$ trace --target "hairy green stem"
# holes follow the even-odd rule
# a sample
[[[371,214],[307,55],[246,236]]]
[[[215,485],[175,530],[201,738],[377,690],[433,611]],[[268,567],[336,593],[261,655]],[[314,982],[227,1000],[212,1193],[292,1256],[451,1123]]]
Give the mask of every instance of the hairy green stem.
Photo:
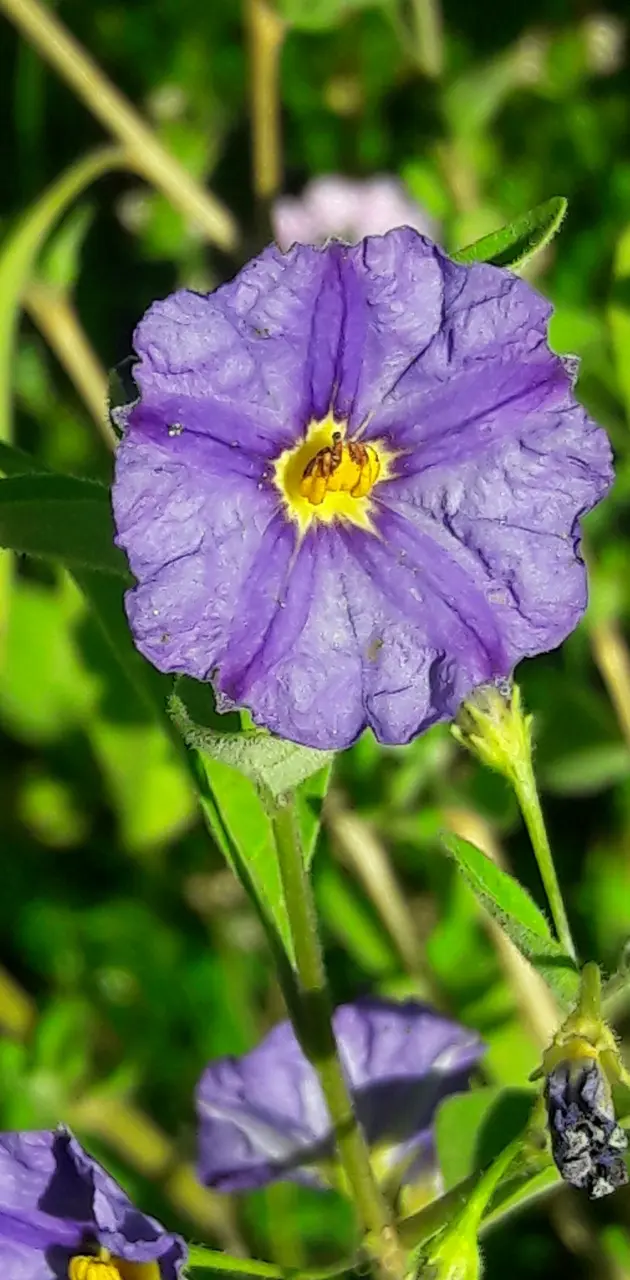
[[[542,811],[530,753],[527,758],[518,760],[515,764],[512,773],[513,786],[530,838],[548,900],[552,916],[559,940],[566,952],[572,959],[576,961],[576,952],[556,872]]]
[[[237,1257],[201,1246],[191,1245],[188,1249],[188,1266],[239,1277],[251,1277],[263,1280],[286,1280],[299,1275],[300,1280],[332,1280],[350,1270],[354,1263],[350,1258],[326,1268],[307,1270],[299,1270],[248,1258]]]
[[[404,1275],[404,1256],[400,1249],[391,1213],[374,1177],[366,1144],[357,1120],[337,1049],[332,1026],[332,1009],[318,934],[311,886],[302,852],[292,800],[277,805],[272,821],[281,877],[293,942],[298,982],[297,995],[292,995],[290,1011],[304,1053],[317,1072],[333,1124],[340,1163],[358,1215],[369,1238],[366,1243],[377,1259],[383,1273],[395,1276]]]

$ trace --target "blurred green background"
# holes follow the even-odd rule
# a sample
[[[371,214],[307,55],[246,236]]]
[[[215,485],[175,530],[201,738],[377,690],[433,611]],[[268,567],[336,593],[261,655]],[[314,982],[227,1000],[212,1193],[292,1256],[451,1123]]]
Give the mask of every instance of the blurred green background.
[[[342,1200],[282,1185],[238,1199],[214,1196],[195,1183],[193,1087],[209,1056],[248,1049],[284,1012],[264,938],[253,912],[203,829],[184,767],[160,725],[126,681],[71,577],[44,562],[20,558],[0,602],[0,1120],[4,1128],[47,1126],[65,1118],[149,1210],[190,1237],[293,1265],[333,1260],[351,1239],[350,1215]],[[630,553],[628,420],[630,416],[630,69],[627,4],[601,8],[584,0],[444,1],[433,43],[423,35],[426,0],[283,0],[281,67],[283,190],[297,194],[314,174],[397,175],[432,218],[447,249],[461,246],[555,194],[569,197],[569,215],[560,235],[528,272],[555,304],[552,344],[583,359],[578,394],[612,436],[619,473],[613,496],[586,522],[593,591],[588,617],[559,652],[526,664],[518,674],[536,723],[538,769],[558,868],[581,955],[614,970],[630,933]],[[218,248],[164,197],[127,170],[107,174],[74,203],[27,273],[16,350],[4,372],[15,401],[14,442],[50,468],[108,479],[113,454],[101,411],[105,371],[127,355],[133,326],[150,301],[181,284],[211,289],[264,242],[264,218],[251,177],[251,69],[244,12],[236,1],[61,0],[57,13],[190,173],[233,213],[240,232],[235,249]],[[439,850],[438,831],[448,824],[504,860],[543,905],[536,869],[507,787],[462,754],[442,727],[403,750],[381,750],[368,736],[339,760],[314,867],[333,994],[337,1003],[365,992],[421,995],[483,1033],[489,1047],[480,1084],[523,1087],[551,1024],[544,995],[501,942]],[[65,168],[106,138],[89,111],[0,14],[1,234],[6,246],[19,218]],[[630,1276],[630,1191],[594,1208],[566,1190],[490,1234],[485,1247],[489,1280],[563,1274],[617,1280]]]

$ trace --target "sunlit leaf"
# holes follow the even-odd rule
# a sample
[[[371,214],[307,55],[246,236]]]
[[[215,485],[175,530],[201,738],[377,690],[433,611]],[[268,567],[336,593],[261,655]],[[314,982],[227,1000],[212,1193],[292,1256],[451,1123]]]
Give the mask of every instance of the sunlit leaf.
[[[567,200],[563,197],[553,197],[502,228],[451,254],[456,262],[467,264],[481,262],[513,270],[524,265],[538,252],[548,244],[558,231],[567,211]]]
[[[222,716],[217,713],[210,687],[192,680],[179,680],[169,703],[169,710],[185,742],[249,778],[259,790],[268,792],[275,798],[293,790],[306,778],[330,765],[333,758],[333,753],[300,746],[276,737],[261,729],[239,728],[238,716]]]
[[[456,862],[461,873],[483,906],[525,957],[539,972],[563,1007],[569,1007],[575,999],[578,985],[578,974],[574,963],[552,936],[548,922],[518,881],[499,867],[484,853],[469,842],[453,834],[445,833],[442,838],[446,848]]]

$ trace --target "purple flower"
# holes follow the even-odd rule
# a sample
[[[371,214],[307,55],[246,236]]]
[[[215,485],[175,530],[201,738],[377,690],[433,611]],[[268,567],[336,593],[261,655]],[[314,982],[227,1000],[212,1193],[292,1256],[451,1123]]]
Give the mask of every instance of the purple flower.
[[[49,1131],[0,1134],[0,1269],[7,1280],[67,1280],[171,1280],[176,1280],[185,1257],[185,1244],[179,1236],[166,1232],[157,1222],[135,1208],[122,1189],[64,1128]]]
[[[354,244],[367,236],[382,235],[396,227],[404,225],[424,234],[435,234],[435,223],[421,207],[410,198],[402,184],[395,178],[387,174],[377,175],[369,179],[353,179],[334,173],[313,178],[298,197],[284,196],[274,202],[271,213],[273,235],[283,250],[295,243],[310,244],[322,243],[334,236]]]
[[[572,369],[546,345],[550,305],[523,280],[490,265],[462,266],[408,228],[349,247],[335,241],[322,249],[296,245],[286,256],[272,246],[209,297],[182,290],[151,307],[135,332],[137,401],[124,412],[126,435],[118,450],[114,505],[118,535],[139,584],[126,597],[130,623],[139,650],[160,669],[212,681],[221,707],[245,706],[257,722],[284,738],[318,748],[344,749],[369,725],[382,743],[402,744],[437,721],[450,718],[474,687],[508,675],[521,658],[552,649],[577,625],[586,605],[586,572],[579,554],[580,519],[605,493],[612,480],[609,442],[573,397]]]
[[[211,1062],[201,1078],[197,1095],[199,1122],[199,1176],[205,1184],[227,1191],[257,1187],[283,1178],[321,1185],[321,1178],[311,1165],[329,1162],[334,1150],[330,1119],[314,1070],[304,1056],[289,1022],[282,1022],[254,1050],[240,1058],[227,1057]],[[484,1051],[478,1036],[421,1004],[365,999],[353,1005],[340,1006],[334,1014],[334,1028],[339,1050],[359,1119],[371,1147],[386,1152],[388,1169],[403,1160],[407,1163],[406,1182],[413,1179],[417,1167],[426,1165],[432,1147],[431,1126],[439,1100],[467,1086],[470,1073]]]

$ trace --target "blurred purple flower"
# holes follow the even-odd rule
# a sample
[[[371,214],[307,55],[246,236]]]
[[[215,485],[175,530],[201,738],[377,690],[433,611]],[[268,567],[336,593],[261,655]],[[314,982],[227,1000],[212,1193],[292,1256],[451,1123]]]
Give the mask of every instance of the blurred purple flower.
[[[257,1187],[284,1178],[322,1186],[322,1178],[312,1166],[319,1160],[329,1162],[334,1150],[330,1120],[316,1074],[304,1056],[289,1022],[276,1026],[252,1052],[239,1058],[229,1056],[209,1063],[196,1091],[199,1120],[199,1176],[205,1184],[227,1191]],[[336,1009],[334,1027],[339,1050],[359,1119],[371,1147],[386,1151],[388,1169],[402,1160],[409,1163],[404,1181],[412,1181],[418,1167],[425,1167],[432,1151],[432,1122],[439,1100],[467,1087],[470,1073],[484,1051],[479,1036],[418,1003],[367,999]]]
[[[411,227],[419,233],[435,237],[437,224],[424,209],[410,198],[402,184],[391,175],[377,175],[368,179],[354,179],[332,173],[312,179],[299,196],[285,196],[276,200],[271,211],[272,230],[277,243],[286,250],[293,244],[320,244],[333,237],[355,244],[367,236],[382,235],[399,226]]]
[[[220,708],[246,707],[257,722],[284,738],[322,749],[344,749],[369,725],[381,743],[402,744],[437,721],[450,718],[474,687],[510,674],[521,658],[555,648],[577,624],[586,606],[586,573],[579,551],[581,518],[605,493],[612,480],[609,442],[572,394],[574,367],[551,352],[546,341],[551,306],[524,281],[493,265],[457,265],[432,243],[407,227],[350,247],[334,241],[323,249],[297,245],[285,256],[273,245],[211,296],[183,290],[152,306],[135,332],[137,401],[118,415],[127,430],[117,455],[114,509],[119,538],[139,584],[127,595],[127,611],[137,646],[159,669],[213,681]]]
[[[122,1189],[63,1127],[53,1131],[0,1133],[0,1269],[7,1280],[66,1280],[81,1280],[88,1267],[81,1259],[89,1258],[89,1280],[176,1280],[185,1257],[185,1244],[179,1236],[167,1233],[160,1224],[135,1208]]]

